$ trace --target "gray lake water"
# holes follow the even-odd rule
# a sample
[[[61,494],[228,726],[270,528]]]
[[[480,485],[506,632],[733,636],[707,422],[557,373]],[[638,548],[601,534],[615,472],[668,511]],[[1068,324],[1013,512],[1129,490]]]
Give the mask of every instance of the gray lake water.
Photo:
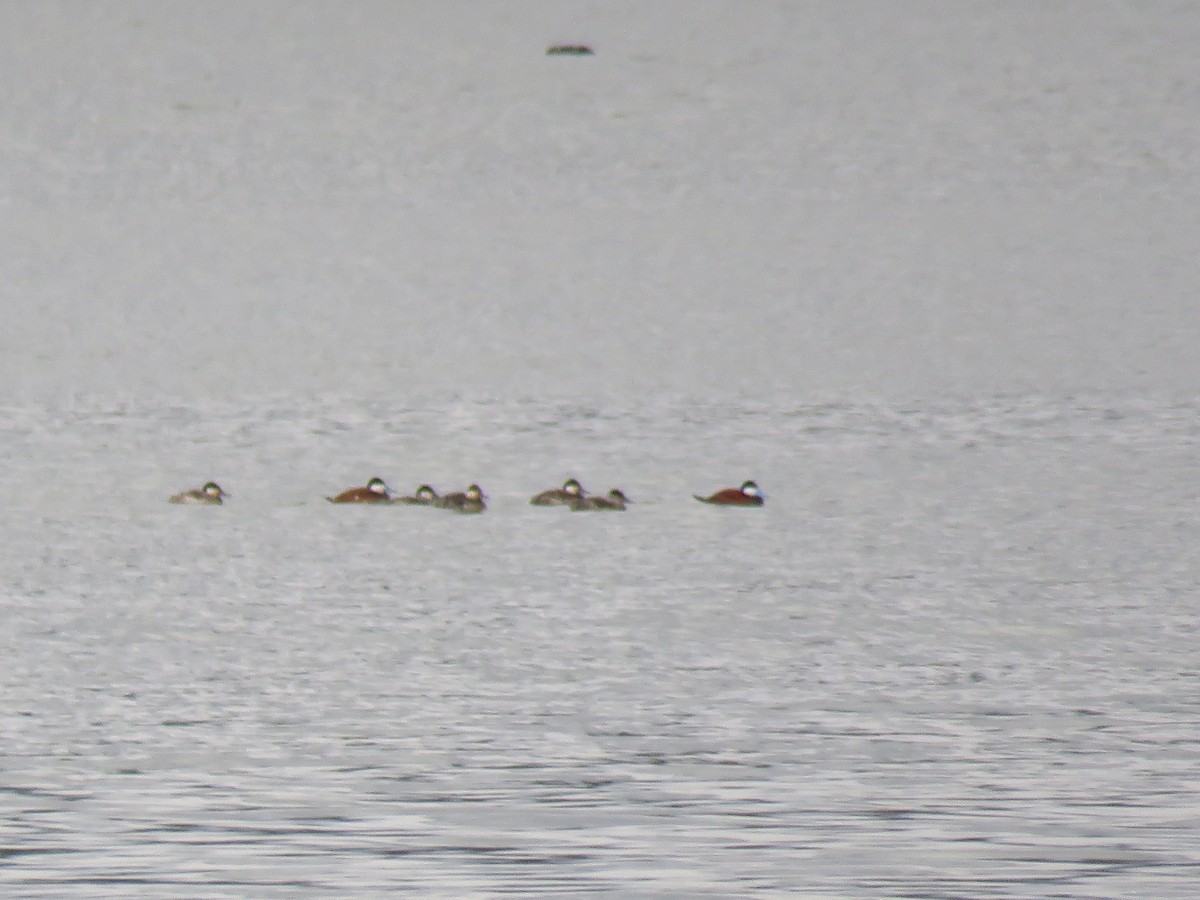
[[[275,1],[45,3],[0,3],[0,760],[0,894],[6,897],[454,897],[499,895],[1190,898],[1200,883],[1200,527],[1200,302],[1200,102],[1195,76],[1200,10],[1195,4],[554,0],[505,4]],[[375,474],[397,489],[485,487],[491,507],[476,518],[423,509],[332,507],[321,498]],[[527,497],[574,475],[596,493],[621,486],[636,503],[619,515],[530,508]],[[762,510],[714,509],[690,498],[752,477],[769,495]],[[222,508],[169,506],[166,497],[214,478],[233,496]],[[592,43],[592,58],[545,57],[553,42]]]
[[[589,409],[524,403],[460,404],[347,419],[336,401],[310,406],[6,409],[2,470],[23,489],[8,497],[0,564],[5,576],[0,885],[7,896],[274,896],[578,892],[725,896],[758,890],[823,896],[1192,896],[1198,876],[1200,670],[1197,666],[1196,406],[1093,399],[931,407],[674,404]],[[363,453],[399,488],[427,479],[444,488],[479,479],[492,498],[487,514],[470,518],[428,509],[331,507],[320,497],[370,473],[344,460]],[[597,490],[619,483],[638,503],[622,515],[528,507],[527,495],[571,473]],[[234,497],[220,509],[168,506],[166,471],[216,477]],[[715,509],[689,494],[755,475],[770,496],[762,510]]]

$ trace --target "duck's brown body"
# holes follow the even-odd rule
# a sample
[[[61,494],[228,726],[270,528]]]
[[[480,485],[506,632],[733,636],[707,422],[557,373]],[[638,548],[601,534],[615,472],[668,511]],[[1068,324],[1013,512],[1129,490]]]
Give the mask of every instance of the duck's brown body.
[[[390,492],[383,480],[377,477],[370,480],[367,485],[348,489],[332,497],[325,497],[329,502],[341,504],[383,504],[392,502]]]
[[[706,497],[698,495],[693,495],[697,500],[709,504],[727,506],[760,507],[764,505],[765,499],[758,487],[753,481],[747,481],[739,488],[728,488],[722,489]]]
[[[537,506],[565,506],[585,497],[586,493],[578,481],[572,478],[567,480],[562,487],[543,491],[530,498],[530,504]]]

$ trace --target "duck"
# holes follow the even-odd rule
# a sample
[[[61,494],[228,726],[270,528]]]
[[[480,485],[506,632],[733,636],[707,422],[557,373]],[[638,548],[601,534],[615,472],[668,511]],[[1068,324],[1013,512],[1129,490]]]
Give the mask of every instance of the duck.
[[[740,488],[726,488],[719,490],[707,497],[692,495],[699,501],[710,504],[728,506],[753,506],[760,507],[764,505],[765,497],[755,482],[748,480],[743,483]]]
[[[333,503],[391,503],[391,491],[381,477],[372,477],[365,486],[351,488],[344,491],[335,496],[324,498]]]
[[[173,495],[169,498],[169,503],[177,504],[223,505],[223,498],[230,496],[221,489],[219,485],[210,481],[199,488],[187,490]]]
[[[627,504],[631,502],[621,489],[613,488],[604,496],[582,497],[574,498],[566,504],[574,511],[589,510],[602,510],[625,511]]]
[[[444,495],[437,499],[435,505],[440,508],[466,514],[481,513],[486,510],[485,496],[479,485],[473,483],[463,492],[456,492]]]
[[[586,497],[586,492],[575,478],[571,478],[564,482],[562,488],[549,489],[539,493],[530,498],[530,504],[537,506],[559,506],[566,505]]]
[[[391,503],[406,505],[435,505],[439,498],[437,493],[431,485],[421,484],[416,490],[412,496],[393,497]]]

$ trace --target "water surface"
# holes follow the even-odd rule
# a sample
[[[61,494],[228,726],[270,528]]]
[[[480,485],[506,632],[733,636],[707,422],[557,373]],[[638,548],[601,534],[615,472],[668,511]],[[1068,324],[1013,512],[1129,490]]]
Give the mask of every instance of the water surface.
[[[554,891],[721,896],[759,890],[829,896],[1188,896],[1196,879],[1198,673],[1194,655],[1198,561],[1193,489],[1196,406],[1092,401],[1009,400],[960,407],[664,405],[594,410],[506,402],[404,412],[369,427],[336,405],[174,408],[6,410],[5,472],[15,485],[0,552],[5,590],[2,885],[13,896],[385,895],[406,889],[439,896]],[[332,508],[320,497],[366,474],[343,462],[353,445],[396,485],[484,483],[492,508],[476,518],[423,509]],[[618,483],[639,502],[623,515],[529,508],[528,494],[571,473],[599,491]],[[689,498],[745,474],[757,477],[771,497],[762,510],[715,510]],[[218,478],[234,497],[221,508],[173,507],[164,500],[186,475]],[[419,418],[427,455],[405,453]]]

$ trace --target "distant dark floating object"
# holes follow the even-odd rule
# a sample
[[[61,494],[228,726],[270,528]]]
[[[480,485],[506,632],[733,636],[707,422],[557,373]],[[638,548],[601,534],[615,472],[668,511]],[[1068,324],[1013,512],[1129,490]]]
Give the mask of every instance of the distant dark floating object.
[[[555,55],[584,56],[595,55],[591,47],[581,44],[564,44],[550,46],[546,51],[546,55]]]

